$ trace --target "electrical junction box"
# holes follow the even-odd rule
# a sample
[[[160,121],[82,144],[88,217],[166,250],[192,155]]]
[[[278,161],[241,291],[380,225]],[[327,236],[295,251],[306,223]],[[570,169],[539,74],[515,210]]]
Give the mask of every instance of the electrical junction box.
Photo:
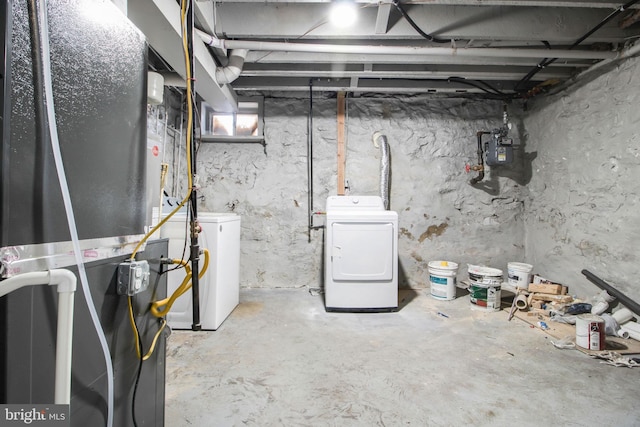
[[[504,136],[499,133],[492,133],[489,141],[485,143],[486,160],[485,161],[488,166],[495,166],[507,164],[511,164],[513,160],[513,140]]]
[[[143,261],[129,261],[121,263],[118,267],[117,284],[117,290],[118,294],[132,296],[138,293],[146,290],[149,284],[149,263],[145,260]]]

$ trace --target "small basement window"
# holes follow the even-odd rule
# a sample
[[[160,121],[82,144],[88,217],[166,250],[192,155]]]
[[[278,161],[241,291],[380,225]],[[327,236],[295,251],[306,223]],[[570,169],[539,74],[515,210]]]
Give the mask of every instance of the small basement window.
[[[238,99],[238,110],[236,113],[218,112],[214,111],[212,107],[205,103],[201,103],[201,140],[204,142],[264,142],[263,127],[263,98],[261,97]]]

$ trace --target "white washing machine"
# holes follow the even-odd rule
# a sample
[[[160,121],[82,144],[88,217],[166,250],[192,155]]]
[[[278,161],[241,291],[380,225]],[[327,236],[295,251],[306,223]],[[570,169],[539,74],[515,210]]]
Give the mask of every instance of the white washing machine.
[[[199,238],[200,249],[209,249],[210,257],[208,270],[199,282],[200,300],[200,316],[202,330],[216,330],[239,303],[239,269],[240,247],[240,215],[226,213],[209,213],[203,212],[198,214],[198,220],[202,228]],[[178,212],[160,229],[161,237],[169,239],[169,257],[182,259],[185,243],[185,232],[188,228],[186,213]],[[167,316],[167,322],[172,329],[192,329],[192,293],[190,289],[176,300]],[[168,295],[172,294],[180,285],[185,276],[184,268],[168,273],[167,286]],[[188,257],[190,247],[187,241],[185,257]],[[203,267],[204,259],[201,255],[199,266]]]
[[[398,255],[397,251],[398,217],[397,212],[385,210],[382,199],[377,196],[331,196],[327,199],[326,214],[325,255],[325,305],[327,311],[395,311],[398,306]]]

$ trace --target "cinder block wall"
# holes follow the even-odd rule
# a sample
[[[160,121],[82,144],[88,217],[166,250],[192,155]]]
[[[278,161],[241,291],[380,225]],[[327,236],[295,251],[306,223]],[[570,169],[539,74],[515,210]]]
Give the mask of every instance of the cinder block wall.
[[[633,59],[623,63],[617,68],[577,88],[555,96],[538,100],[524,118],[525,137],[530,157],[534,157],[532,177],[525,206],[526,256],[538,271],[552,279],[568,284],[572,293],[584,296],[594,295],[599,289],[586,280],[580,272],[585,268],[606,280],[635,300],[640,302],[640,288],[637,281],[640,263],[640,108],[640,59]]]
[[[524,241],[522,192],[524,183],[523,156],[517,155],[513,167],[493,168],[480,186],[474,188],[467,183],[474,174],[464,173],[465,163],[476,163],[476,131],[494,129],[502,124],[502,103],[451,99],[387,97],[383,99],[361,97],[347,99],[347,147],[346,174],[352,195],[379,195],[380,151],[372,143],[373,132],[380,131],[386,135],[391,147],[391,208],[399,213],[400,232],[399,243],[400,286],[422,288],[428,285],[427,263],[432,260],[444,259],[460,263],[459,278],[466,278],[466,263],[483,264],[506,270],[507,261],[524,261]],[[310,243],[307,227],[307,127],[309,100],[284,96],[265,99],[265,126],[266,148],[258,144],[236,143],[205,143],[199,148],[198,159],[203,211],[236,212],[242,216],[241,255],[241,287],[318,287],[322,285],[323,245],[323,230],[312,230]],[[337,193],[337,142],[336,99],[316,94],[314,101],[313,133],[314,211],[324,211],[327,196]],[[519,124],[516,120],[513,136],[519,141]]]

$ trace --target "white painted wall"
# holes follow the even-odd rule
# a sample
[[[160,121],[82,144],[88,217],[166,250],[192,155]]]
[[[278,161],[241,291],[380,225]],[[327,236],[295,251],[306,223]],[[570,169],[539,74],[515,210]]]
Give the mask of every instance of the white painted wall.
[[[490,171],[480,188],[472,188],[467,181],[474,175],[464,173],[465,162],[476,163],[476,131],[496,128],[502,124],[502,104],[495,102],[482,102],[459,99],[407,98],[352,98],[348,100],[346,175],[353,195],[379,195],[380,152],[372,145],[371,136],[376,131],[384,132],[391,146],[392,183],[391,209],[398,211],[400,226],[399,257],[401,286],[421,288],[428,284],[427,263],[432,260],[444,259],[461,263],[459,279],[466,278],[466,263],[475,263],[505,269],[508,261],[523,261],[524,252],[521,191],[523,182],[522,165]],[[260,144],[206,143],[199,148],[198,168],[201,179],[202,211],[235,212],[242,216],[241,287],[318,287],[322,285],[323,230],[313,230],[309,243],[307,227],[307,129],[308,99],[284,98],[265,98],[265,122],[266,152]],[[324,210],[327,196],[336,194],[336,138],[336,100],[317,96],[314,102],[314,210]]]
[[[586,268],[637,301],[640,301],[640,287],[637,280],[640,267],[640,134],[640,59],[631,59],[610,72],[582,86],[556,96],[540,99],[524,119],[525,138],[528,152],[535,157],[525,210],[526,244],[527,259],[535,265],[535,270],[549,278],[569,285],[571,293],[588,297],[600,291],[579,272]]]

